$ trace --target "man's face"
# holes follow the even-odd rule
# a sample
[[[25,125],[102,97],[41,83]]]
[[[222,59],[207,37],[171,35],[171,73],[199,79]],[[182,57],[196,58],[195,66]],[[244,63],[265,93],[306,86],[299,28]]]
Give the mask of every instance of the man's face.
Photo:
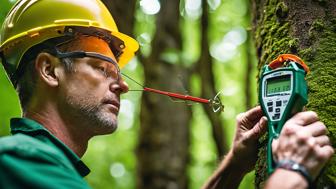
[[[107,134],[112,133],[117,127],[117,117],[120,106],[120,95],[128,91],[128,87],[121,77],[117,78],[115,73],[117,72],[116,68],[112,63],[92,57],[81,58],[73,59],[74,71],[69,73],[65,72],[63,76],[60,80],[60,92],[61,100],[60,109],[71,123],[75,125],[81,133],[83,129],[93,135]],[[71,47],[66,50],[68,52],[76,51],[95,52],[111,58],[115,61],[116,60],[109,46],[104,40],[94,37],[83,36],[71,42]]]

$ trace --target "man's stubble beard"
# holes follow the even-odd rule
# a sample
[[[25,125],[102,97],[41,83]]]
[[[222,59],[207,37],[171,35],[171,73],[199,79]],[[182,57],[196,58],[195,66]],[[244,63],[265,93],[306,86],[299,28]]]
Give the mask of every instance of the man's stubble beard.
[[[103,106],[104,104],[97,102],[94,105],[92,102],[98,101],[94,98],[87,99],[89,98],[74,97],[68,96],[66,99],[70,112],[69,112],[72,117],[77,120],[79,125],[78,128],[87,129],[94,135],[101,135],[113,133],[117,128],[117,115],[114,115],[110,112],[105,112]]]

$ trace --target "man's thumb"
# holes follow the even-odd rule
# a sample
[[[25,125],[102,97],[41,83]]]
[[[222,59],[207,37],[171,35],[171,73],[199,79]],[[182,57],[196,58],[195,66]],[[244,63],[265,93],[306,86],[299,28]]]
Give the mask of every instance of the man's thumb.
[[[252,136],[249,136],[256,139],[260,137],[266,132],[267,128],[267,119],[264,115],[259,121],[259,122],[255,124],[253,128],[251,129],[249,134]]]

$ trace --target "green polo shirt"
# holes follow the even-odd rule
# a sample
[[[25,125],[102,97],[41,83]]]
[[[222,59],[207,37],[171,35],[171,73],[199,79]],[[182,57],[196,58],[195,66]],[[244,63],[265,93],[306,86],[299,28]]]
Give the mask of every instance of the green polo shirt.
[[[25,118],[15,118],[11,120],[11,133],[14,135],[0,138],[0,188],[9,189],[21,188],[42,189],[65,189],[69,188],[74,189],[90,188],[82,177],[86,176],[90,171],[86,165],[81,161],[79,157],[41,125],[33,120]]]

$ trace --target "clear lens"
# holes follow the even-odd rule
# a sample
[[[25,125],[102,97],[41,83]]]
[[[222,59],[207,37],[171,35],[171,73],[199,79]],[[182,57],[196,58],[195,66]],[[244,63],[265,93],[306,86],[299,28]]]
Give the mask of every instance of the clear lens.
[[[111,58],[101,54],[94,52],[85,52],[81,51],[67,52],[61,52],[57,51],[57,55],[55,55],[59,58],[82,58],[89,57],[94,58],[111,63],[111,66],[104,68],[104,70],[102,70],[106,76],[110,76],[118,80],[119,80],[120,76],[120,70],[118,64]]]

